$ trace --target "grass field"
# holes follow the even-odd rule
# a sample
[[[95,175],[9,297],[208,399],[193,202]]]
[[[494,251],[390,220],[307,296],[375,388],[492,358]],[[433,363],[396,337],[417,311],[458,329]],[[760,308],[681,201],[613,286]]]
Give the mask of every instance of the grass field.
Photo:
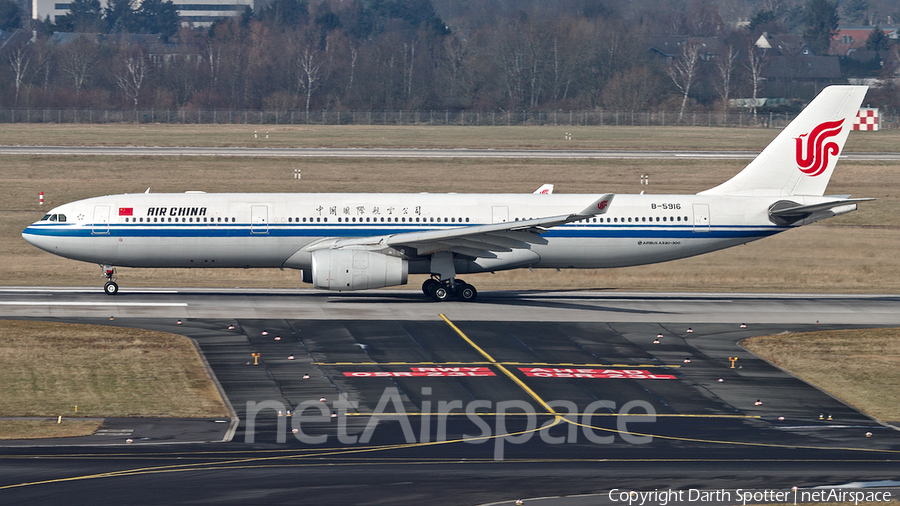
[[[101,426],[102,422],[91,420],[82,420],[66,418],[59,423],[55,420],[0,420],[0,440],[11,440],[72,437],[91,435]]]
[[[0,145],[46,145],[162,146],[279,147],[380,148],[586,149],[681,150],[739,150],[760,151],[780,132],[776,129],[752,128],[590,126],[582,127],[560,126],[481,126],[352,126],[346,125],[322,126],[256,125],[104,124],[100,125],[66,124],[0,124]],[[851,134],[845,147],[847,151],[868,152],[897,151],[900,144],[900,129]],[[566,140],[566,134],[571,134],[571,140]]]
[[[900,329],[872,329],[866,330],[815,332],[750,338],[741,343],[756,354],[825,391],[829,392],[858,409],[887,422],[900,423],[900,405],[896,401],[900,393]]]
[[[85,417],[138,416],[212,417],[228,416],[228,412],[190,340],[182,336],[125,328],[40,322],[0,321],[0,381],[5,395],[0,396],[0,413],[4,416],[80,416]]]

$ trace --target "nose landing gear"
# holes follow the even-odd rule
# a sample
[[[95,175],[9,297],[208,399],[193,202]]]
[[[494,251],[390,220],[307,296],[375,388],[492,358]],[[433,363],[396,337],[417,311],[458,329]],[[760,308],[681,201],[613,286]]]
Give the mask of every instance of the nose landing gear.
[[[115,270],[112,266],[108,265],[102,265],[103,273],[102,275],[107,278],[107,280],[104,286],[104,290],[107,295],[116,295],[118,291],[119,287],[115,281],[117,279],[115,276]]]

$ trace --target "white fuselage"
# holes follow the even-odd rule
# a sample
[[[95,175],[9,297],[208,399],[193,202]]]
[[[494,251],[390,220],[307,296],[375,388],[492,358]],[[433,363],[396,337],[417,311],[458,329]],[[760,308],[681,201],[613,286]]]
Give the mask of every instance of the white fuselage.
[[[310,268],[309,256],[298,252],[315,241],[336,237],[367,237],[504,222],[567,214],[591,203],[597,195],[449,194],[184,194],[130,194],[99,197],[71,203],[53,209],[47,216],[65,216],[65,221],[42,220],[28,227],[22,234],[28,241],[42,249],[67,258],[106,265],[134,267],[197,267]],[[524,267],[543,268],[606,268],[645,264],[692,256],[759,239],[790,228],[776,225],[768,217],[768,206],[784,198],[699,195],[617,195],[608,213],[552,228],[543,234],[548,243],[498,254],[498,258],[457,261],[457,273],[476,272]],[[409,273],[429,273],[427,259],[411,257]],[[804,205],[826,200],[821,197],[790,197],[791,201]]]

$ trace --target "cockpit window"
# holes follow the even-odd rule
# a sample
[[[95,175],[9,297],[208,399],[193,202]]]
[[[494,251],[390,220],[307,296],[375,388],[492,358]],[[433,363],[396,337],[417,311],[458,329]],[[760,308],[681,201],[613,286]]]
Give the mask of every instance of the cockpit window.
[[[55,214],[50,217],[50,221],[53,222],[57,221],[58,217],[59,216]]]
[[[58,221],[61,222],[66,222],[66,215],[63,214],[59,214],[58,217]]]
[[[40,221],[49,221],[51,217],[51,215],[49,214],[45,215]]]

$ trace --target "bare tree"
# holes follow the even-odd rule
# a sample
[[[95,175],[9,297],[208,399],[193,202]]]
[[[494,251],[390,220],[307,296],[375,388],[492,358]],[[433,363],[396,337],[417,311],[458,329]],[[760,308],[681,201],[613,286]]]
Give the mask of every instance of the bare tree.
[[[539,23],[523,17],[504,27],[497,35],[496,59],[502,73],[502,78],[511,107],[526,106],[534,109],[539,103],[552,63],[551,39],[545,23]]]
[[[717,77],[720,79],[716,82],[715,88],[723,103],[723,115],[727,110],[732,86],[731,79],[737,63],[738,52],[729,44],[724,53],[720,56],[716,62]]]
[[[306,38],[301,44],[297,60],[297,65],[299,70],[298,81],[299,86],[305,93],[305,107],[307,114],[309,113],[312,94],[321,84],[327,70],[326,65],[330,51],[330,44],[326,41],[324,50],[317,49],[315,41]]]
[[[142,51],[128,51],[122,60],[115,74],[116,82],[125,95],[133,100],[135,109],[138,107],[140,93],[149,70],[149,66],[146,57]]]
[[[682,120],[691,88],[697,76],[699,68],[701,45],[687,41],[682,46],[682,50],[679,56],[673,59],[672,63],[666,68],[666,72],[675,84],[682,94],[682,102],[679,114],[678,121]]]
[[[39,39],[31,45],[31,50],[34,61],[31,79],[32,83],[39,84],[43,92],[47,92],[49,88],[54,67],[54,60],[56,53],[53,46],[49,45],[46,40]]]
[[[442,86],[445,103],[456,105],[465,105],[470,102],[473,83],[473,75],[472,62],[474,56],[467,40],[453,35],[444,39],[442,43],[442,57],[439,68],[440,77],[438,81]]]
[[[23,82],[30,60],[27,54],[27,46],[23,44],[10,51],[8,57],[12,67],[15,90],[15,95],[14,104],[18,106],[18,102],[21,86]]]
[[[212,40],[207,38],[204,48],[204,56],[208,69],[210,79],[209,80],[209,89],[213,90],[217,88],[218,82],[219,72],[221,64],[221,48]]]
[[[62,71],[71,78],[76,91],[79,92],[85,85],[92,75],[99,60],[98,47],[96,43],[82,36],[70,44],[64,52],[62,66]]]
[[[406,81],[407,81],[406,88],[406,96],[408,100],[412,97],[413,71],[415,59],[415,55],[416,41],[414,40],[408,43],[404,41],[404,58]]]
[[[768,53],[765,49],[761,49],[757,47],[751,42],[748,46],[746,67],[750,72],[752,91],[752,110],[755,121],[757,117],[757,102],[759,93],[763,79],[762,72],[768,58]]]

